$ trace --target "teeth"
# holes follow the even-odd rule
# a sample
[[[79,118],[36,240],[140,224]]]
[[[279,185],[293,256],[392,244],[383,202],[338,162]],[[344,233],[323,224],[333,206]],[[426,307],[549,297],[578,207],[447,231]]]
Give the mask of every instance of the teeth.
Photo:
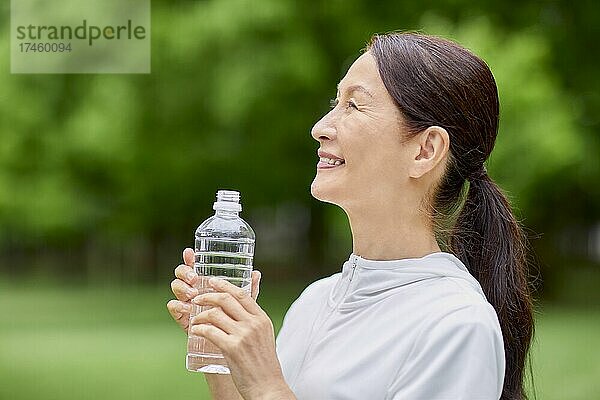
[[[327,157],[320,157],[320,161],[324,163],[326,163],[330,165],[340,165],[344,163],[344,160],[325,158]]]

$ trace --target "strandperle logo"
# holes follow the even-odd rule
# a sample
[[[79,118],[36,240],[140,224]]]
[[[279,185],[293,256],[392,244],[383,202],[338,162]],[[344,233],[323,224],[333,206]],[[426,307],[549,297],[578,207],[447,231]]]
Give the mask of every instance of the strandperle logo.
[[[150,73],[150,43],[151,35],[150,0],[11,0],[11,26],[10,30],[11,48],[11,73],[28,73]]]
[[[93,46],[94,42],[101,39],[110,40],[131,40],[135,39],[140,40],[146,39],[146,27],[133,24],[132,20],[128,20],[126,25],[116,26],[104,26],[90,25],[85,18],[82,23],[76,27],[68,26],[42,26],[29,24],[28,26],[16,26],[18,40],[39,40],[43,41],[48,40],[54,41],[63,40],[82,39],[87,40],[89,46]]]

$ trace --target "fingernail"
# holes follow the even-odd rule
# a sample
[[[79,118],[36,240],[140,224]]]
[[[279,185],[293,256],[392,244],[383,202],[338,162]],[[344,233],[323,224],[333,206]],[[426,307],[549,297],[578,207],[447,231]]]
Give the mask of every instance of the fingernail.
[[[194,272],[188,272],[187,275],[186,274],[188,280],[191,281],[195,280],[198,275]]]
[[[180,310],[181,313],[190,313],[191,309],[190,305],[183,303]]]
[[[213,277],[209,279],[209,284],[212,286],[217,286],[219,285],[221,280],[218,278]]]
[[[196,304],[201,304],[203,299],[203,297],[201,296],[197,296],[191,301]]]

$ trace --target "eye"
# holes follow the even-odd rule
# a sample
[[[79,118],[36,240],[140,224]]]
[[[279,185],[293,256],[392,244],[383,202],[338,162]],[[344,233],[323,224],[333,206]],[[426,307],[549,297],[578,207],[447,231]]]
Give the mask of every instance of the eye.
[[[350,99],[349,101],[348,99],[347,106],[358,110],[358,106],[357,105],[353,99]]]
[[[353,108],[358,110],[358,107],[354,99],[350,99],[346,102],[347,108]],[[331,99],[330,102],[330,106],[332,109],[336,107],[339,103],[339,101],[336,97],[336,99]]]

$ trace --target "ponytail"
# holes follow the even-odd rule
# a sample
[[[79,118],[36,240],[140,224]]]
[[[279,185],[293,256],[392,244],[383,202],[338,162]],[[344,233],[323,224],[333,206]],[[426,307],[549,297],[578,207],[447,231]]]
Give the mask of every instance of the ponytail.
[[[506,362],[504,384],[501,400],[528,400],[523,383],[525,365],[534,331],[532,304],[528,283],[527,260],[528,245],[523,230],[512,214],[511,206],[499,187],[491,180],[482,166],[492,152],[498,132],[499,106],[497,87],[492,73],[484,61],[463,47],[449,40],[417,33],[391,33],[374,36],[367,48],[375,58],[382,81],[401,112],[403,133],[409,139],[433,125],[447,129],[450,141],[449,157],[444,173],[424,201],[425,211],[431,219],[439,244],[456,255],[480,283],[489,303],[495,308],[503,334]]]
[[[501,399],[519,400],[528,398],[522,385],[524,367],[534,330],[532,303],[527,277],[527,241],[522,229],[514,217],[509,202],[501,190],[487,174],[484,168],[483,172],[469,178],[470,182],[465,202],[458,216],[449,238],[449,249],[463,262],[470,272],[479,282],[488,300],[495,308],[503,334],[506,362],[506,372]]]

